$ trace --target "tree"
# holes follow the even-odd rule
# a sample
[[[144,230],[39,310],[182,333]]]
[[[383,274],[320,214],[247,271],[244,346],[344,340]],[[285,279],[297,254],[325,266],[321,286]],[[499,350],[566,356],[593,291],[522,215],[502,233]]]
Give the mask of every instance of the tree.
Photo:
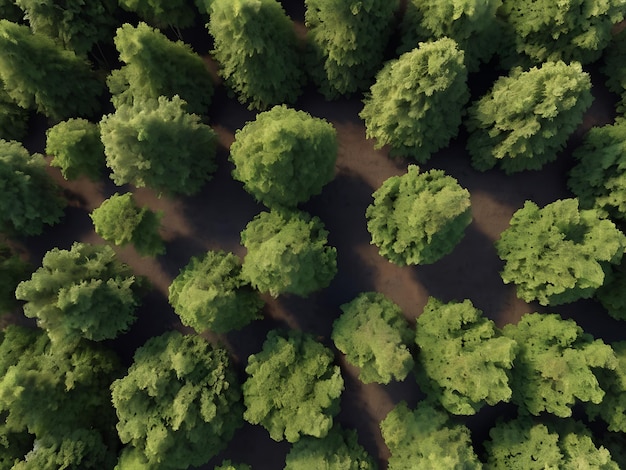
[[[373,292],[360,293],[352,302],[341,305],[342,315],[333,322],[332,339],[338,350],[345,354],[348,362],[360,368],[359,379],[364,383],[374,382],[387,384],[392,380],[403,381],[414,367],[414,360],[408,347],[414,335],[405,319],[399,306],[380,293]]]
[[[120,195],[116,193],[106,200],[89,215],[94,223],[96,233],[106,240],[120,246],[133,244],[138,253],[144,256],[154,256],[164,254],[165,250],[164,242],[159,233],[160,223],[163,214],[161,211],[155,212],[146,207],[139,208],[136,204],[131,192]]]
[[[112,399],[118,418],[117,428],[121,442],[128,444],[119,461],[143,460],[147,465],[139,467],[120,466],[120,468],[134,468],[185,469],[189,467],[202,465],[225,448],[235,431],[242,423],[239,385],[225,349],[215,347],[199,336],[185,336],[176,331],[170,331],[160,336],[151,338],[135,352],[133,363],[125,376],[113,382],[111,386]]]
[[[485,404],[494,405],[500,402],[509,402],[512,394],[510,386],[511,371],[518,347],[514,340],[501,335],[493,321],[483,316],[482,312],[474,307],[470,301],[444,303],[430,296],[421,316],[417,317],[415,342],[419,347],[417,376],[421,389],[429,393],[430,397],[439,401],[444,408],[451,413],[459,415],[472,415],[479,411]]]
[[[20,282],[28,278],[32,271],[29,264],[21,259],[16,253],[14,253],[10,246],[0,242],[0,318],[5,314],[16,308],[17,304],[15,297],[15,289]]]
[[[557,314],[545,314],[533,313],[523,315],[518,323],[505,325],[503,329],[504,335],[516,341],[519,347],[512,371],[512,401],[520,407],[520,413],[538,415],[544,411],[560,417],[569,417],[572,413],[572,406],[578,401],[600,403],[605,396],[605,392],[598,383],[597,374],[600,369],[615,370],[618,361],[610,346],[586,333],[572,320],[564,320]]]
[[[0,78],[8,95],[16,104],[25,109],[33,109],[56,120],[60,120],[79,115],[86,116],[94,114],[99,108],[98,98],[104,87],[97,79],[86,59],[79,57],[72,51],[64,49],[47,36],[32,33],[28,26],[15,24],[7,20],[0,20]]]
[[[230,160],[234,163],[233,178],[244,183],[244,189],[268,207],[294,207],[300,203],[305,202],[312,196],[320,193],[323,187],[333,179],[338,147],[335,128],[324,119],[315,118],[303,111],[296,111],[283,105],[274,107],[268,111],[258,114],[255,120],[246,124],[242,129],[236,131],[235,140],[230,148]]]
[[[602,286],[597,289],[595,295],[610,316],[618,320],[626,320],[626,257],[623,257],[621,263],[613,268],[608,274]]]
[[[605,84],[610,91],[618,95],[621,98],[617,104],[617,111],[623,114],[626,109],[626,68],[624,65],[626,58],[626,32],[623,30],[613,36],[611,42],[604,52],[603,59],[603,65],[600,69],[606,78]]]
[[[496,15],[498,8],[502,5],[502,0],[409,0],[400,26],[401,36],[401,44],[397,51],[401,54],[416,48],[420,42],[447,37],[453,39],[465,53],[465,62],[469,72],[477,72],[480,64],[488,62],[497,49],[499,44],[498,39],[502,28]]]
[[[124,10],[134,12],[149,23],[163,29],[167,27],[180,28],[186,28],[193,25],[196,13],[190,2],[183,0],[118,0],[119,4]]]
[[[236,255],[222,251],[209,251],[201,257],[193,257],[173,281],[169,288],[169,301],[185,326],[189,326],[199,333],[209,330],[220,333],[241,329],[252,321],[262,317],[259,313],[264,303],[258,295],[241,276],[241,262]]]
[[[379,248],[379,253],[393,263],[401,266],[409,264],[431,264],[450,253],[463,237],[465,229],[471,222],[470,195],[468,191],[460,186],[454,178],[445,174],[443,170],[429,170],[421,174],[417,165],[409,165],[406,175],[389,177],[373,194],[374,202],[366,209],[367,227],[372,239],[372,243]]]
[[[349,95],[370,86],[375,74],[382,64],[385,48],[390,38],[395,13],[399,7],[399,0],[336,1],[332,0],[305,0],[306,9],[305,16],[305,23],[307,27],[307,68],[318,87],[327,99],[333,99],[343,95]]]
[[[250,466],[246,464],[237,463],[233,463],[229,460],[225,460],[218,466],[214,467],[214,470],[251,470]]]
[[[324,438],[304,437],[294,444],[286,457],[286,463],[284,470],[336,469],[355,470],[374,470],[378,468],[374,461],[358,442],[356,432],[352,430],[344,430],[336,424]]]
[[[28,128],[29,112],[25,109],[18,106],[5,90],[0,79],[0,139],[21,141],[27,134]]]
[[[51,162],[51,166],[60,168],[63,177],[68,180],[77,179],[80,175],[85,175],[94,181],[98,181],[101,177],[105,164],[104,147],[100,138],[100,131],[98,125],[84,119],[78,118],[60,122],[46,131],[46,153],[54,157]]]
[[[46,163],[41,154],[30,154],[19,142],[0,140],[0,232],[22,235],[36,235],[41,233],[45,225],[53,225],[61,219],[65,205],[65,201],[61,196],[60,189],[47,174],[45,170]]]
[[[556,159],[558,152],[563,149],[570,135],[583,120],[583,115],[592,102],[590,77],[577,62],[568,64],[560,62],[547,62],[524,72],[520,67],[512,69],[509,75],[497,79],[490,91],[471,105],[465,123],[470,134],[467,144],[474,168],[480,171],[491,169],[498,164],[508,174],[525,170],[538,170],[545,164]]]
[[[276,104],[295,101],[299,95],[304,81],[304,73],[301,67],[301,55],[292,23],[277,0],[214,0],[211,6],[210,20],[207,26],[210,34],[214,39],[213,55],[220,65],[219,73],[224,79],[226,84],[237,96],[241,104],[248,102],[248,108],[261,110]]]
[[[410,410],[404,402],[399,402],[380,424],[383,438],[391,454],[388,460],[388,470],[418,469],[433,470],[442,468],[451,469],[481,469],[482,467],[472,447],[469,429],[465,425],[451,423],[447,414],[426,403],[420,403],[414,411]]]
[[[101,138],[105,148],[107,165],[114,173],[110,176],[117,185],[131,183],[138,187],[149,186],[160,193],[189,195],[198,191],[216,169],[214,159],[216,148],[216,134],[209,126],[201,123],[199,116],[185,112],[185,102],[176,95],[171,99],[160,97],[156,100],[148,100],[132,105],[121,105],[115,113],[104,116],[100,122]]]
[[[526,201],[523,207],[514,213],[509,226],[495,243],[498,255],[505,263],[501,276],[505,283],[515,283],[518,297],[528,302],[538,300],[541,305],[557,305],[591,297],[604,282],[611,265],[620,263],[626,247],[626,238],[611,221],[602,218],[596,210],[579,210],[577,199],[562,199],[540,208],[531,201]]]
[[[75,242],[70,250],[52,249],[45,254],[41,267],[34,272],[29,280],[21,282],[17,287],[15,294],[17,299],[27,301],[24,305],[24,314],[30,318],[36,318],[38,325],[47,332],[54,347],[70,348],[82,338],[97,341],[114,338],[127,329],[136,319],[134,311],[139,303],[139,289],[142,282],[134,276],[131,269],[117,260],[114,252],[108,245],[97,245]]]
[[[303,212],[276,211],[262,212],[249,222],[241,233],[241,242],[248,250],[243,262],[241,277],[261,292],[268,292],[274,297],[283,294],[293,294],[304,297],[317,290],[327,287],[336,274],[336,248],[327,245],[327,232],[322,221]]]
[[[308,334],[292,329],[285,336],[273,330],[268,333],[262,351],[249,357],[246,371],[248,378],[243,385],[243,397],[245,406],[244,419],[252,424],[260,424],[268,431],[271,438],[276,441],[286,440],[292,443],[297,442],[302,436],[326,437],[333,425],[333,417],[339,412],[339,399],[344,387],[344,382],[338,366],[332,364],[334,358],[330,350],[316,341]]]
[[[116,108],[151,99],[157,100],[161,95],[170,98],[178,94],[187,104],[187,111],[204,116],[211,102],[213,91],[213,81],[201,57],[193,51],[189,45],[179,41],[170,41],[165,35],[142,22],[135,27],[127,23],[118,28],[114,39],[121,61],[125,64],[121,69],[113,70],[107,80],[107,84],[112,95],[112,102]]]
[[[426,162],[434,152],[444,147],[457,135],[465,105],[470,97],[467,82],[467,72],[464,62],[464,53],[457,48],[457,44],[449,38],[443,38],[434,42],[422,43],[418,47],[394,60],[389,61],[377,75],[376,79],[364,101],[364,107],[359,116],[365,121],[367,137],[378,139],[374,148],[380,148],[388,144],[392,156],[410,157],[419,162]]]

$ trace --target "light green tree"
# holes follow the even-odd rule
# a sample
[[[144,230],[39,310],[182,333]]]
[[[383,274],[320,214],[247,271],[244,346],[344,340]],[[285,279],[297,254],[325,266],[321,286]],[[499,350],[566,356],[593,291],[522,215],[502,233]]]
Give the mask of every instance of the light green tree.
[[[185,0],[118,0],[120,7],[127,11],[135,12],[144,20],[160,28],[172,27],[177,28],[185,28],[193,25],[196,13],[191,3]]]

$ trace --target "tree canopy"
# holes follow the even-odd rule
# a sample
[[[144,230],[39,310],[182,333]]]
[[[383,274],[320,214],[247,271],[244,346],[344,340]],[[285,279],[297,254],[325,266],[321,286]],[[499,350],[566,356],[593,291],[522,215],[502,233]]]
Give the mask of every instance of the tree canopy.
[[[560,61],[546,63],[526,71],[519,67],[512,69],[508,75],[497,79],[490,90],[470,106],[465,124],[470,134],[467,145],[475,169],[485,171],[498,165],[508,174],[525,170],[538,170],[545,164],[554,160],[565,145],[570,135],[583,120],[583,115],[592,102],[590,77],[576,61],[569,64]]]
[[[499,257],[506,262],[501,275],[504,283],[515,283],[518,297],[528,302],[538,300],[541,305],[555,305],[572,302],[582,298],[590,298],[604,282],[611,265],[620,263],[626,247],[626,238],[611,221],[601,218],[597,210],[579,210],[577,199],[562,199],[540,208],[532,201],[526,201],[523,207],[514,213],[509,226],[495,243]]]
[[[336,249],[327,244],[327,232],[322,221],[303,212],[274,211],[262,212],[249,222],[241,233],[241,242],[248,250],[243,262],[241,276],[261,292],[268,292],[274,297],[283,294],[293,294],[304,297],[317,290],[327,287],[337,273],[336,258]]]
[[[216,148],[216,134],[208,125],[202,124],[198,115],[186,113],[186,102],[177,96],[172,98],[160,97],[156,100],[148,100],[137,103],[120,105],[115,112],[104,116],[100,122],[101,138],[105,148],[107,165],[113,172],[111,176],[116,185],[131,183],[137,187],[147,186],[160,193],[189,195],[198,191],[205,182],[209,180],[216,167],[214,160]]]
[[[626,31],[622,30],[613,36],[610,45],[606,49],[603,55],[603,63],[601,69],[606,78],[605,84],[610,91],[618,95],[621,98],[617,104],[617,111],[623,114],[626,108]]]
[[[613,268],[608,274],[602,286],[598,288],[595,295],[610,316],[618,320],[626,320],[626,257],[623,257],[621,263]]]
[[[414,334],[404,317],[401,308],[383,294],[375,292],[360,293],[352,302],[341,305],[342,314],[333,322],[332,339],[338,350],[345,354],[348,362],[360,368],[359,379],[364,383],[376,382],[386,384],[393,380],[403,381],[414,367],[414,361],[408,346],[412,341]]]
[[[467,70],[464,64],[464,54],[452,39],[443,38],[433,42],[423,43],[411,51],[401,55],[398,59],[389,61],[377,75],[376,79],[364,101],[364,106],[359,115],[365,121],[367,138],[376,138],[375,148],[380,148],[388,144],[392,156],[410,157],[419,162],[426,162],[434,152],[444,147],[457,135],[465,105],[470,97],[467,82]]]
[[[389,177],[373,194],[374,202],[366,209],[367,227],[372,239],[372,243],[379,248],[379,253],[390,261],[401,266],[409,264],[431,264],[450,253],[463,237],[466,228],[471,222],[470,194],[466,189],[461,187],[455,178],[445,174],[443,170],[431,170],[421,173],[417,165],[410,165],[405,175]]]
[[[135,352],[133,363],[125,376],[113,382],[111,386],[112,400],[118,419],[117,429],[122,442],[128,445],[122,454],[121,462],[145,462],[146,466],[129,468],[183,469],[204,464],[224,448],[242,422],[241,416],[242,412],[240,388],[226,350],[214,347],[204,339],[196,335],[185,336],[176,331],[172,331],[150,339]]]
[[[597,375],[601,369],[614,370],[618,364],[615,354],[610,346],[586,333],[572,320],[564,320],[557,314],[546,314],[533,313],[523,315],[517,324],[504,325],[503,332],[505,336],[516,341],[519,347],[512,371],[512,401],[519,406],[520,413],[538,415],[543,412],[551,413],[559,417],[568,417],[572,415],[572,408],[577,401],[599,404],[603,399],[606,392],[600,386]]]
[[[272,329],[268,334],[261,352],[250,356],[246,368],[248,378],[243,385],[243,397],[245,406],[244,419],[253,424],[259,424],[267,430],[271,438],[276,441],[286,440],[292,443],[297,442],[302,436],[326,437],[333,425],[333,418],[339,411],[339,399],[344,387],[344,383],[339,367],[333,364],[333,355],[331,351],[308,334],[293,329],[284,335]]]
[[[236,131],[235,140],[230,148],[230,160],[234,163],[233,178],[244,183],[244,189],[254,196],[256,200],[270,207],[294,207],[300,203],[305,202],[312,196],[320,193],[322,189],[334,176],[338,147],[335,128],[324,119],[316,118],[303,111],[294,110],[282,105],[257,115],[255,120],[246,124],[242,129]]]
[[[241,276],[241,262],[236,255],[222,251],[209,251],[202,256],[193,257],[173,281],[169,288],[169,302],[180,317],[183,324],[191,327],[199,333],[209,330],[219,333],[225,333],[242,328],[254,320],[260,318],[260,310],[265,303]]]
[[[192,26],[195,18],[196,13],[191,4],[192,3],[185,0],[118,0],[120,7],[127,11],[135,12],[144,20],[160,28],[170,27],[179,28],[184,28]]]

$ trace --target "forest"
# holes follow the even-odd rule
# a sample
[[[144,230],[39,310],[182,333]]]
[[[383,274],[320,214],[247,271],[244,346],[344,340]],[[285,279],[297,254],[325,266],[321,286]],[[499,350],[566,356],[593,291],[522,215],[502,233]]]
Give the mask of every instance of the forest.
[[[123,470],[213,469],[217,470],[626,469],[626,105],[626,0],[0,0],[0,417],[0,470],[110,469]]]

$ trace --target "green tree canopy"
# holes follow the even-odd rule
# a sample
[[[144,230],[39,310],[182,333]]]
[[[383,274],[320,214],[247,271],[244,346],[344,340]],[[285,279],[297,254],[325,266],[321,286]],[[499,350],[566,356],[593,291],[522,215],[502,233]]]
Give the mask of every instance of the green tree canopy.
[[[220,65],[219,72],[230,89],[234,91],[241,103],[248,103],[248,108],[261,110],[276,104],[295,101],[299,95],[304,81],[304,73],[301,67],[302,60],[292,23],[279,2],[275,0],[214,0],[211,6],[210,21],[207,26],[214,41],[213,55]]]
[[[51,162],[51,166],[60,168],[63,177],[68,180],[77,179],[80,175],[85,175],[94,181],[98,181],[102,175],[105,165],[104,147],[100,138],[100,131],[98,125],[81,118],[60,122],[46,131],[46,153],[54,157]]]
[[[209,126],[201,123],[199,116],[185,112],[186,103],[176,95],[171,99],[160,97],[156,100],[148,100],[132,105],[121,105],[115,113],[104,116],[100,122],[101,138],[105,148],[107,164],[114,173],[110,176],[117,185],[131,183],[138,187],[149,186],[160,193],[189,195],[198,191],[216,169],[214,159],[216,148],[216,134]]]
[[[115,338],[135,321],[135,309],[139,303],[138,294],[140,282],[133,274],[131,269],[117,260],[114,252],[108,245],[97,245],[75,242],[70,250],[52,249],[45,254],[41,267],[34,272],[29,280],[21,282],[17,287],[15,295],[17,299],[25,301],[24,312],[27,317],[36,318],[39,326],[46,330],[54,346],[69,348],[83,338],[95,341]]]
[[[608,89],[619,96],[620,100],[617,104],[617,112],[622,113],[626,112],[626,30],[622,30],[614,35],[609,46],[605,50],[603,58],[603,63],[601,70],[606,78],[606,85]]]
[[[614,267],[608,274],[603,284],[596,292],[596,297],[607,311],[610,316],[618,320],[626,320],[626,256],[619,265]]]
[[[421,389],[427,392],[431,398],[439,401],[448,412],[459,415],[472,415],[479,411],[485,404],[494,405],[500,402],[509,402],[512,394],[510,386],[511,371],[518,348],[514,340],[501,335],[493,321],[483,316],[482,312],[474,307],[470,301],[444,303],[434,298],[430,297],[421,315],[417,318],[415,343],[419,346],[417,376]]]
[[[262,212],[249,222],[241,233],[241,242],[248,250],[243,263],[241,276],[261,292],[268,292],[274,297],[288,293],[304,297],[317,290],[327,287],[336,274],[336,249],[327,244],[327,232],[322,221],[303,212],[274,211]]]
[[[246,372],[249,377],[243,385],[243,396],[246,409],[244,419],[253,424],[261,424],[269,433],[271,438],[276,441],[286,440],[292,443],[297,442],[302,436],[312,436],[322,438],[328,434],[333,425],[333,418],[339,411],[339,399],[344,387],[344,382],[338,366],[334,365],[332,352],[308,334],[293,329],[284,336],[272,329],[263,345],[262,351],[249,357]]]
[[[5,90],[0,79],[0,139],[21,141],[27,135],[29,116],[29,111],[19,106],[9,95]]]
[[[189,45],[180,41],[173,42],[160,32],[143,23],[139,23],[137,27],[125,24],[117,30],[114,40],[121,60],[124,64],[121,69],[113,70],[107,80],[107,84],[112,95],[112,102],[116,108],[126,104],[130,105],[150,99],[158,99],[161,95],[170,98],[179,95],[187,104],[187,111],[201,115],[206,114],[213,95],[213,84],[212,79],[201,57],[193,51]]]
[[[193,25],[195,18],[196,12],[192,6],[192,2],[184,0],[118,0],[119,5],[125,10],[137,13],[143,19],[149,23],[161,28],[171,27],[180,28],[185,28]]]
[[[410,410],[404,402],[399,402],[380,424],[383,438],[391,454],[388,460],[388,470],[422,469],[426,470],[453,469],[480,470],[482,466],[477,457],[472,446],[469,429],[465,425],[451,423],[448,414],[424,402],[420,403],[415,410]]]
[[[344,95],[348,95],[369,87],[382,63],[384,52],[392,32],[394,13],[398,10],[400,2],[396,0],[367,0],[363,1],[345,0],[305,0],[306,9],[305,16],[305,23],[308,29],[307,36],[308,53],[306,59],[308,70],[320,90],[328,100]]]
[[[38,235],[43,231],[44,225],[53,225],[60,221],[66,202],[62,197],[60,189],[47,174],[45,170],[46,164],[41,154],[30,154],[21,143],[13,141],[7,141],[0,139],[0,232],[22,235]]]
[[[139,208],[134,201],[132,193],[126,193],[122,195],[115,193],[92,212],[90,216],[94,224],[96,233],[106,240],[120,246],[133,244],[137,252],[143,256],[155,256],[165,253],[165,247],[164,242],[159,233],[160,221],[163,213],[153,211],[146,207]]]
[[[16,308],[17,304],[15,297],[15,291],[18,284],[22,281],[28,278],[31,272],[30,264],[22,260],[18,254],[14,253],[11,247],[0,241],[0,317],[5,314]]]
[[[433,153],[446,146],[457,135],[465,105],[470,97],[467,82],[467,72],[464,62],[464,54],[452,39],[444,38],[433,42],[422,43],[413,50],[402,55],[397,59],[389,61],[377,75],[376,79],[364,101],[364,107],[359,115],[365,121],[367,138],[376,138],[375,148],[380,148],[388,144],[390,148],[390,155],[410,157],[422,163],[428,160]]]
[[[148,466],[120,468],[137,468],[182,469],[203,464],[225,448],[236,430],[242,423],[242,412],[240,388],[225,349],[212,347],[205,339],[195,335],[185,336],[176,331],[171,331],[160,336],[151,338],[135,352],[134,361],[125,376],[117,380],[111,385],[112,399],[118,418],[117,428],[121,441],[129,446],[124,451],[146,462]]]
[[[219,334],[242,328],[254,320],[260,318],[260,310],[265,303],[241,276],[241,261],[236,255],[222,251],[208,251],[205,255],[192,258],[173,281],[169,288],[169,302],[180,317],[183,324],[192,327],[198,334],[210,329]]]
[[[73,51],[67,50],[45,35],[33,33],[28,26],[15,24],[7,20],[0,19],[0,78],[9,97],[22,108],[33,109],[54,119],[59,120],[71,117],[93,115],[99,108],[98,98],[103,90],[103,84],[98,81],[87,60],[76,55]]]
[[[599,403],[603,400],[605,393],[598,382],[597,374],[600,369],[614,370],[618,364],[615,354],[610,346],[586,333],[572,320],[564,320],[557,314],[546,314],[532,313],[523,315],[518,323],[505,325],[503,329],[504,335],[516,341],[519,347],[512,371],[512,401],[520,407],[520,413],[525,414],[529,413],[536,416],[545,411],[560,417],[569,417],[572,413],[572,407],[577,401]]]
[[[450,253],[463,237],[466,227],[471,223],[470,193],[459,185],[456,179],[445,174],[443,170],[429,170],[421,174],[417,165],[410,165],[405,175],[389,177],[373,194],[374,202],[366,209],[367,227],[372,239],[372,243],[379,248],[379,253],[390,261],[401,266],[409,264],[431,264]]]
[[[414,361],[408,346],[412,341],[414,334],[406,321],[400,308],[383,294],[375,292],[360,293],[352,302],[341,305],[342,315],[333,322],[332,339],[338,350],[345,354],[348,362],[360,368],[359,379],[364,383],[376,382],[386,384],[393,380],[403,381],[414,367]]]
[[[577,62],[568,64],[560,62],[547,62],[524,72],[520,67],[512,69],[508,76],[500,77],[486,94],[470,106],[465,124],[470,134],[467,144],[474,168],[485,171],[498,165],[508,174],[525,170],[538,170],[545,164],[556,159],[558,152],[563,149],[570,135],[583,120],[583,115],[592,102],[590,77]]]
[[[282,105],[257,115],[255,120],[246,124],[242,129],[236,131],[235,140],[230,148],[230,160],[236,165],[232,173],[235,179],[244,183],[244,189],[268,207],[294,207],[300,203],[305,202],[312,196],[320,193],[323,187],[333,179],[338,147],[335,128],[324,119],[316,118],[303,111],[298,111]]]
[[[611,265],[620,263],[626,247],[626,238],[611,221],[601,218],[596,210],[579,210],[577,199],[562,199],[540,208],[531,201],[526,201],[523,207],[514,213],[509,226],[495,243],[498,255],[506,263],[501,274],[504,283],[515,283],[518,297],[528,302],[538,300],[541,305],[555,305],[572,302],[582,298],[590,298],[604,282]]]
[[[377,470],[377,466],[371,457],[357,441],[357,433],[353,430],[345,430],[335,424],[324,438],[304,437],[294,444],[286,457],[286,463],[284,470],[336,469],[341,470]]]

